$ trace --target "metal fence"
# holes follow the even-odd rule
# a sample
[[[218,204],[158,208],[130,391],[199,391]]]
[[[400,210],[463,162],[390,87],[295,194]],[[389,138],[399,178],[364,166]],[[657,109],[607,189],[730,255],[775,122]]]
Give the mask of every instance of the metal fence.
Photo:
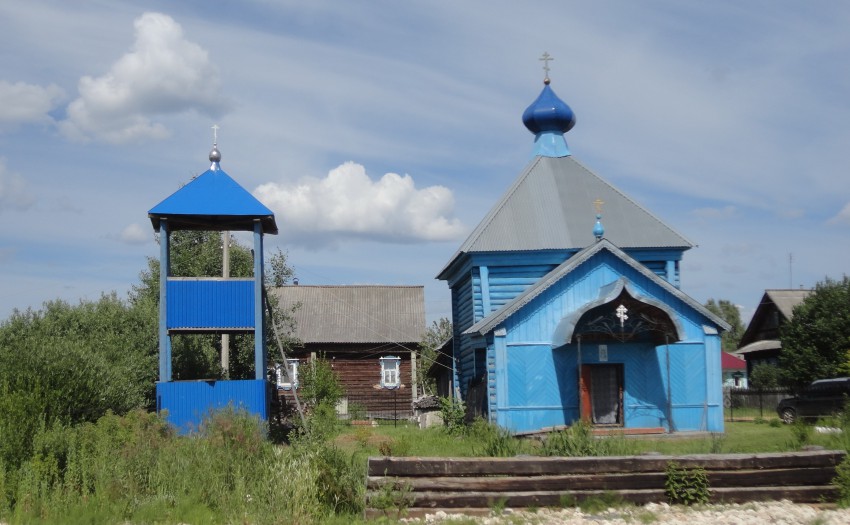
[[[775,389],[763,390],[736,388],[725,388],[724,393],[724,416],[727,421],[745,421],[759,419],[769,419],[777,417],[776,407],[781,400],[794,395],[789,389]]]
[[[376,424],[393,424],[408,420],[413,416],[413,412],[409,390],[381,390],[369,395],[348,393],[342,397],[337,405],[337,413],[341,419],[356,421],[370,421]]]

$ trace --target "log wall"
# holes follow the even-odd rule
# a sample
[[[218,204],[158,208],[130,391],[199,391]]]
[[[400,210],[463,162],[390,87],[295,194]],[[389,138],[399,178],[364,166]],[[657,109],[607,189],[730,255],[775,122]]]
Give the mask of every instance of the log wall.
[[[668,463],[673,462],[686,469],[704,468],[708,478],[711,502],[739,503],[748,501],[785,499],[802,503],[835,501],[839,489],[832,483],[836,466],[846,457],[843,451],[812,451],[795,453],[604,457],[556,458],[548,457],[500,458],[431,458],[371,457],[367,462],[367,516],[381,515],[383,511],[369,506],[387,483],[409,488],[410,514],[415,515],[442,510],[449,512],[479,512],[488,510],[497,504],[512,508],[558,506],[567,501],[579,501],[614,491],[624,500],[639,504],[668,501],[664,488]]]

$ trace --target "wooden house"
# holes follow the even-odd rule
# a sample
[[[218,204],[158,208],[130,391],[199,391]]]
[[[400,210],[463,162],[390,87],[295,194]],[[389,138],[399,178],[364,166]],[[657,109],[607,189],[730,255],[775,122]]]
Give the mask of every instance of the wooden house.
[[[793,308],[804,301],[813,291],[808,289],[773,289],[765,291],[739,343],[739,348],[733,353],[745,359],[748,378],[752,374],[753,368],[761,364],[777,365],[781,349],[780,334],[781,327],[793,317]]]
[[[294,388],[298,388],[299,378],[307,371],[306,364],[312,359],[324,359],[329,362],[345,390],[345,395],[337,410],[341,417],[403,419],[411,415],[411,402],[417,397],[416,370],[416,351],[425,331],[424,288],[420,286],[388,286],[376,285],[320,286],[292,285],[274,288],[271,292],[276,298],[281,309],[288,310],[294,306],[295,334],[301,344],[290,356],[289,370],[296,378]],[[294,387],[278,374],[279,392],[285,399]]]
[[[584,420],[596,425],[635,431],[723,431],[720,332],[729,325],[680,290],[680,260],[694,244],[572,157],[564,136],[576,123],[572,110],[554,92],[547,77],[542,92],[523,114],[523,123],[535,135],[533,159],[437,275],[451,288],[454,335],[452,352],[453,388],[471,410],[516,433],[535,432]]]

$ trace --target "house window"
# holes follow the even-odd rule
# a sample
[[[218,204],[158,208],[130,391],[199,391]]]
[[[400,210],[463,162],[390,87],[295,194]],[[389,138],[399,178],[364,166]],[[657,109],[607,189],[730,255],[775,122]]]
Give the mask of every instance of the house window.
[[[291,390],[294,386],[296,389],[299,385],[298,378],[298,371],[299,361],[296,359],[287,359],[287,369],[289,373],[288,379],[280,363],[275,363],[275,369],[276,381],[278,389]]]
[[[400,363],[401,359],[398,357],[391,356],[380,358],[381,368],[381,381],[380,386],[383,388],[398,388],[400,385]]]

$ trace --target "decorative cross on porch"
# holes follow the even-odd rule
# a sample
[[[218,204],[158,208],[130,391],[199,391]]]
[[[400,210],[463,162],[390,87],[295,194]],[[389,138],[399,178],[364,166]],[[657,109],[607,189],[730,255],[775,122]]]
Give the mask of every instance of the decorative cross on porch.
[[[620,321],[621,329],[624,327],[625,321],[630,317],[625,313],[629,310],[622,304],[617,307],[616,312],[616,316]]]

